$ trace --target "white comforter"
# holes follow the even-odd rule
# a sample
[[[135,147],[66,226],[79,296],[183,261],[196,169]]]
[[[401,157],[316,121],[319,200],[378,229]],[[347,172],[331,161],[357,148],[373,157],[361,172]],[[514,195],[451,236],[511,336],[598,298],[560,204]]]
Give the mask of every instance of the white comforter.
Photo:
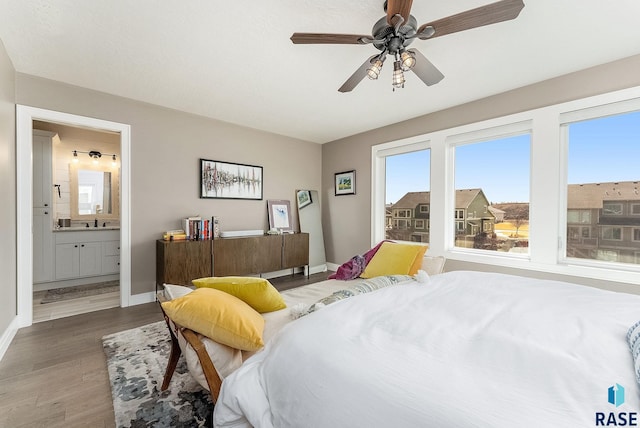
[[[263,351],[255,355],[225,381],[214,412],[214,426],[219,427],[331,428],[348,427],[587,427],[596,425],[596,412],[637,412],[640,395],[634,374],[632,358],[625,337],[629,327],[640,319],[640,296],[611,292],[575,285],[496,274],[465,272],[452,272],[435,276],[426,285],[412,281],[338,302],[289,324],[272,339]],[[608,388],[617,383],[625,388],[626,402],[617,408],[607,401]]]

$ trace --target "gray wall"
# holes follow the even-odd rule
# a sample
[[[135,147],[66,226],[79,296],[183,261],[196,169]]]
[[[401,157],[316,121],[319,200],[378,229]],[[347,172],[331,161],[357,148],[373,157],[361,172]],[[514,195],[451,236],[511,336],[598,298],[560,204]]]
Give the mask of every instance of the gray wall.
[[[552,79],[466,104],[384,127],[332,142],[323,145],[323,186],[325,197],[323,204],[323,219],[328,262],[340,264],[356,254],[360,254],[370,248],[371,224],[371,146],[462,125],[595,95],[640,85],[640,55],[638,55]],[[357,195],[334,197],[334,173],[353,169],[357,171]],[[463,268],[464,263],[457,263],[456,268]]]
[[[17,103],[42,108],[123,123],[131,125],[131,176],[132,294],[154,291],[155,275],[155,243],[164,230],[180,228],[179,220],[189,215],[218,216],[221,223],[221,230],[268,229],[266,199],[287,199],[295,208],[295,190],[302,188],[315,189],[321,186],[321,145],[251,129],[155,106],[119,97],[18,73],[17,78]],[[264,167],[264,201],[199,199],[199,158],[257,165]],[[294,225],[297,227],[297,215],[293,209]]]
[[[16,298],[17,283],[16,276],[16,202],[15,131],[15,71],[3,45],[0,40],[0,197],[3,202],[0,206],[0,265],[0,293],[2,297],[0,301],[0,335],[4,333],[16,314],[17,309]]]

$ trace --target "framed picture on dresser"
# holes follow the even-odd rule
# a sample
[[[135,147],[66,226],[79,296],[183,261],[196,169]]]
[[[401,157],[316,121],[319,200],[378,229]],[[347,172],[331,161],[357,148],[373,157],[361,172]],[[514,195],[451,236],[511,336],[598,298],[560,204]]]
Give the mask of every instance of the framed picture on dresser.
[[[290,201],[286,200],[267,200],[269,226],[271,230],[277,230],[280,232],[288,232],[292,231],[292,223]]]

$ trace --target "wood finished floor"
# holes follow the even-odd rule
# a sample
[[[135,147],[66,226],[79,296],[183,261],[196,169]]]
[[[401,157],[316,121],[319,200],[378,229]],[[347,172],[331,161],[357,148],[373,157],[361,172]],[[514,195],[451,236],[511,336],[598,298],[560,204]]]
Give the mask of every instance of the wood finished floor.
[[[93,296],[88,296],[75,299],[61,301],[44,304],[40,304],[47,291],[39,291],[33,293],[33,323],[57,319],[105,309],[120,307],[120,293],[116,292],[106,293]]]
[[[20,330],[15,337],[0,364],[0,427],[20,428],[37,427],[57,428],[116,427],[105,355],[103,351],[101,338],[105,335],[162,320],[161,312],[156,302],[126,308],[113,308],[41,322]],[[311,275],[307,280],[302,274],[271,279],[271,283],[280,290],[292,288],[326,279],[330,272]]]

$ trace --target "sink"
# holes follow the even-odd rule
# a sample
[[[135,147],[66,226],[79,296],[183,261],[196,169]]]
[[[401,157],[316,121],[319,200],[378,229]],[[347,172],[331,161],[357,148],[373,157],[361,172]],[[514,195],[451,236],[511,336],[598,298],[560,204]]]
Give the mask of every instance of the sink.
[[[113,230],[118,230],[121,228],[118,226],[95,227],[77,226],[72,226],[70,227],[63,227],[56,229],[53,230],[57,232],[62,232],[69,231],[67,232],[76,231],[74,232],[81,231],[90,231]]]

